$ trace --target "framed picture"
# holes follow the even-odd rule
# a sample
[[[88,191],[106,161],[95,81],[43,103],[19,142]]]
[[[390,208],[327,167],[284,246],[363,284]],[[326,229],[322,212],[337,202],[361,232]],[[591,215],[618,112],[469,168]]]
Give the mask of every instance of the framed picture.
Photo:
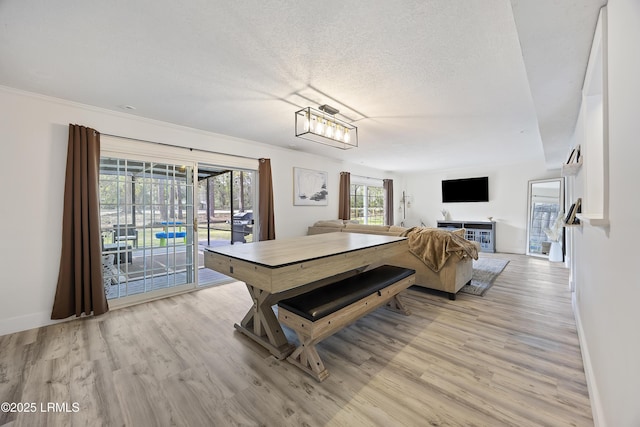
[[[327,182],[328,176],[327,172],[306,169],[294,167],[293,172],[294,183],[293,185],[294,193],[293,195],[294,205],[301,206],[324,206],[328,205],[328,199]]]

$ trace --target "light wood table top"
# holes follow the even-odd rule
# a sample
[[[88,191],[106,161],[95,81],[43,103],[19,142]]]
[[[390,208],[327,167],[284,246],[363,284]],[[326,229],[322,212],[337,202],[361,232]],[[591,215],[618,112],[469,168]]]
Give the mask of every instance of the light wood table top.
[[[407,250],[406,238],[402,237],[365,234],[336,232],[277,240],[265,241],[207,249],[205,253],[205,266],[256,287],[272,293],[281,292],[345,272],[381,262]]]
[[[234,258],[270,268],[278,268],[293,264],[364,249],[405,240],[403,237],[367,234],[334,232],[307,236],[301,236],[285,239],[264,241],[247,244],[239,244],[207,249],[206,250],[222,255]]]

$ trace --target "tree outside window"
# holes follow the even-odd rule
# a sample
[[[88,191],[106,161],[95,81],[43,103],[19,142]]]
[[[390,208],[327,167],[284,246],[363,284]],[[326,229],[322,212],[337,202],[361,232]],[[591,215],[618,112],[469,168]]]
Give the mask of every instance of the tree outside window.
[[[373,186],[362,184],[351,184],[350,194],[351,214],[351,219],[363,224],[384,225],[384,191],[383,187]]]

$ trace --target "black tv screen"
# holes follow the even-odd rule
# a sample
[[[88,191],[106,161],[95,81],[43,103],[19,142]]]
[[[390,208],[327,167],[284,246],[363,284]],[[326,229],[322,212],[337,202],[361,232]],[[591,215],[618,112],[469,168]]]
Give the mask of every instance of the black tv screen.
[[[478,178],[473,178],[449,180],[442,180],[442,202],[445,203],[468,202],[489,202],[488,177],[476,177]]]

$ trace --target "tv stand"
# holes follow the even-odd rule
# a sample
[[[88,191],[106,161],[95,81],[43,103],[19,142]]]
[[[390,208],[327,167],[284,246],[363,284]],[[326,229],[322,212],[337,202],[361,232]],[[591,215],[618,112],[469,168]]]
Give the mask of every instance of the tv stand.
[[[466,231],[466,240],[475,241],[480,244],[480,250],[483,252],[495,252],[495,231],[496,221],[445,221],[437,220],[437,228],[452,229],[457,229],[464,228]]]

